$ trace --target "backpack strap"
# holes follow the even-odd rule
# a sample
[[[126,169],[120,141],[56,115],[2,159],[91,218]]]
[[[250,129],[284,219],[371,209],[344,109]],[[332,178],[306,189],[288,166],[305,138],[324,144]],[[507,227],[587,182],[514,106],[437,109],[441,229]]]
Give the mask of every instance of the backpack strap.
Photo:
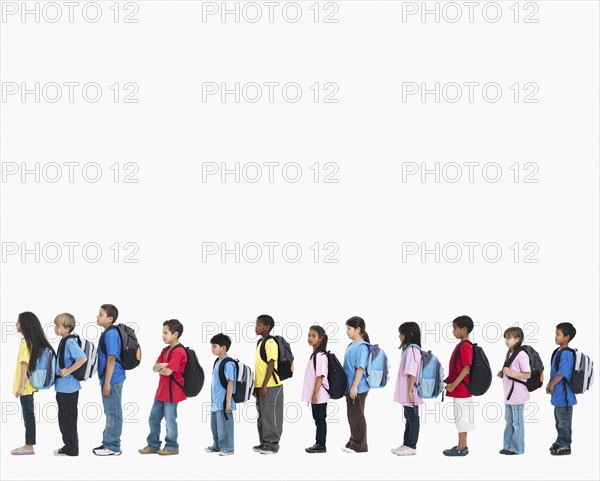
[[[509,357],[508,355],[503,367],[509,367],[514,361],[520,352],[524,351],[524,348],[521,346],[517,346],[519,347],[515,348]],[[509,376],[506,377],[513,381],[511,388],[507,396],[507,400],[510,400],[515,386],[515,382],[524,385],[528,382]]]
[[[273,339],[277,343],[276,337],[270,335],[258,341],[260,345],[259,353],[262,361],[268,364],[266,350],[266,346],[265,348],[266,343],[269,339]],[[276,383],[276,384],[280,384],[280,381],[278,377],[278,371],[274,362],[274,368],[272,376]],[[280,354],[278,345],[278,347],[278,357]],[[265,378],[265,382],[269,382]]]
[[[327,356],[329,360],[328,352],[324,351],[318,351],[315,353],[311,354],[311,357],[313,361],[313,366],[316,373],[316,354],[321,353]]]
[[[555,359],[555,369],[558,374],[560,359],[563,351],[569,351],[573,353],[574,359],[574,364],[576,359],[576,351],[569,347],[563,348],[558,348],[554,349],[553,356]],[[561,381],[563,385],[565,393],[565,398],[566,406],[569,407],[568,398],[568,394],[567,387],[570,383],[564,376]],[[572,368],[575,369],[575,363]]]
[[[173,403],[173,382],[178,385],[182,389],[184,389],[184,386],[176,380],[174,376],[174,372],[173,371],[169,377],[169,389],[170,399]],[[172,355],[173,351],[179,347],[186,349],[181,343],[177,343],[170,351],[167,359],[167,363],[169,363]],[[169,347],[163,349],[162,353],[163,357]],[[163,360],[164,362],[164,357]]]
[[[226,391],[227,387],[227,380],[225,376],[225,365],[230,362],[233,362],[239,370],[238,361],[228,356],[224,357],[219,366],[219,379],[222,386]],[[226,394],[223,403],[223,413],[226,420],[228,420],[228,416],[225,411],[226,405]],[[214,365],[217,363],[219,359],[216,359]]]
[[[99,343],[99,349],[107,358],[107,363],[108,361],[107,349],[106,344],[105,337],[108,332],[113,329],[117,329],[120,338],[120,333],[116,325],[115,326],[114,324],[107,328],[101,337]],[[100,376],[101,379],[105,376],[106,370],[106,365]],[[120,364],[121,364],[121,360],[116,357],[115,356],[115,361]],[[122,338],[121,341],[122,343]]]
[[[79,338],[76,334],[71,334],[65,337],[60,341],[59,346],[57,352],[58,356],[58,361],[60,369],[63,369],[65,366],[65,362],[64,357],[66,348],[66,344],[69,339],[76,339],[81,347],[81,342]]]
[[[455,352],[453,362],[453,368],[456,378],[460,373],[456,372],[456,370],[458,362],[460,355],[460,351],[464,343],[468,343],[472,346],[474,345],[468,340],[461,341],[463,340],[461,340]],[[460,381],[468,388],[468,384],[464,380]]]

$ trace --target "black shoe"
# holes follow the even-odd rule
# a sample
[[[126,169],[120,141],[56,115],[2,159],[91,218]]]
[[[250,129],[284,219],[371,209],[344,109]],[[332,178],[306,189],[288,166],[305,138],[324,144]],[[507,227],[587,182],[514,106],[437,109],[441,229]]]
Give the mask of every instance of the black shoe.
[[[259,452],[263,447],[264,446],[263,443],[261,443],[258,445],[253,447],[252,450],[255,452]]]
[[[570,455],[571,453],[571,448],[567,446],[559,446],[555,451],[551,451],[551,455],[561,456],[562,455]]]
[[[553,443],[549,449],[550,452],[555,451],[558,449],[559,445],[555,443]]]
[[[104,445],[102,443],[101,445],[95,448],[94,447],[92,451],[95,455],[95,451],[97,450],[101,450],[104,449]]]
[[[509,451],[505,449],[503,449],[499,451],[499,454],[505,455],[509,453]]]
[[[308,453],[326,453],[327,451],[325,447],[320,446],[320,445],[315,443],[313,446],[304,449]]]

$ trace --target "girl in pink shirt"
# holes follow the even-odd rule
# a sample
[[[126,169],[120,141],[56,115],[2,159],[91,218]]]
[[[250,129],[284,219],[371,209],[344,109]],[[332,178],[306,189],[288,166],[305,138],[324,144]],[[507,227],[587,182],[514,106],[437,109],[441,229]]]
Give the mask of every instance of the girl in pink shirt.
[[[504,333],[505,342],[508,349],[505,360],[505,365],[517,351],[517,354],[509,365],[497,374],[503,381],[506,425],[504,433],[503,448],[499,454],[510,455],[523,454],[525,446],[524,439],[524,404],[529,398],[529,392],[524,382],[531,377],[531,371],[528,353],[521,349],[524,338],[523,330],[518,327],[510,327]]]
[[[328,391],[329,385],[327,377],[328,373],[328,366],[327,345],[328,337],[322,327],[314,325],[309,328],[308,339],[308,344],[313,348],[313,352],[310,357],[306,368],[302,394],[302,401],[311,403],[312,413],[316,426],[316,443],[312,446],[305,449],[307,453],[326,453],[326,442],[327,426],[326,422],[327,408],[327,402],[330,398]]]
[[[405,423],[404,444],[390,451],[395,454],[401,456],[415,455],[420,426],[419,407],[423,402],[416,387],[420,380],[422,367],[421,345],[421,335],[419,325],[414,322],[405,322],[399,326],[399,336],[401,344],[402,355],[394,395],[394,401],[403,404]]]

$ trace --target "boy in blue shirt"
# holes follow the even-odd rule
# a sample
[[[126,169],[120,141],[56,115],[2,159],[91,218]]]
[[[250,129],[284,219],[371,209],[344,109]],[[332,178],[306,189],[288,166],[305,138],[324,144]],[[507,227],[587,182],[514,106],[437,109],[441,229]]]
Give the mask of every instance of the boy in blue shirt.
[[[77,408],[80,382],[71,375],[88,360],[77,341],[77,337],[71,334],[75,327],[76,323],[74,315],[67,313],[57,315],[54,321],[56,334],[62,338],[58,347],[55,372],[56,378],[55,385],[58,410],[58,421],[64,445],[61,449],[53,451],[55,456],[78,456],[79,450],[77,426],[78,412]]]
[[[575,360],[573,350],[569,348],[569,342],[576,336],[576,328],[570,323],[561,323],[556,326],[555,341],[559,347],[554,351],[551,360],[551,371],[550,380],[546,388],[546,393],[551,395],[551,403],[554,407],[555,423],[558,435],[556,441],[550,448],[550,455],[570,455],[571,453],[573,407],[577,402],[575,395],[572,390],[570,382]]]
[[[234,455],[234,425],[233,412],[236,408],[233,396],[237,375],[236,362],[226,354],[231,345],[231,339],[223,333],[219,333],[210,340],[212,353],[218,357],[214,364],[211,387],[211,429],[213,437],[213,444],[205,449],[206,452],[214,453],[218,452],[220,456]],[[227,388],[223,387],[221,380],[221,370],[224,376]]]
[[[114,305],[105,304],[100,307],[97,319],[97,324],[106,330],[100,336],[98,350],[98,372],[101,388],[103,405],[106,421],[102,444],[93,450],[94,454],[100,456],[112,456],[121,454],[121,435],[123,422],[122,405],[122,395],[123,385],[126,378],[125,371],[121,365],[120,353],[122,344],[119,332],[113,326],[118,317],[118,310]]]

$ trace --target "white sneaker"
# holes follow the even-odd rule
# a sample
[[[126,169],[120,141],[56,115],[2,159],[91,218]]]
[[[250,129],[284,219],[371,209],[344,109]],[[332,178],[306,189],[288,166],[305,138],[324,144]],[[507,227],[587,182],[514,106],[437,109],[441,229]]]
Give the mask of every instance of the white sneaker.
[[[352,453],[356,454],[358,452],[350,448],[345,448],[345,452],[348,453]]]
[[[399,456],[407,456],[416,455],[416,449],[411,448],[406,446],[402,446],[403,449],[397,451],[397,452],[394,453]]]
[[[400,454],[398,453],[407,447],[403,445],[402,445],[396,448],[391,449],[391,452],[394,454]]]
[[[117,452],[104,447],[103,448],[95,449],[93,451],[95,455],[100,456],[118,456],[122,454],[122,452]]]
[[[234,451],[221,451],[217,454],[220,456],[226,456],[233,455],[234,453]]]
[[[61,450],[63,449],[58,449],[53,451],[54,456],[68,456]]]

